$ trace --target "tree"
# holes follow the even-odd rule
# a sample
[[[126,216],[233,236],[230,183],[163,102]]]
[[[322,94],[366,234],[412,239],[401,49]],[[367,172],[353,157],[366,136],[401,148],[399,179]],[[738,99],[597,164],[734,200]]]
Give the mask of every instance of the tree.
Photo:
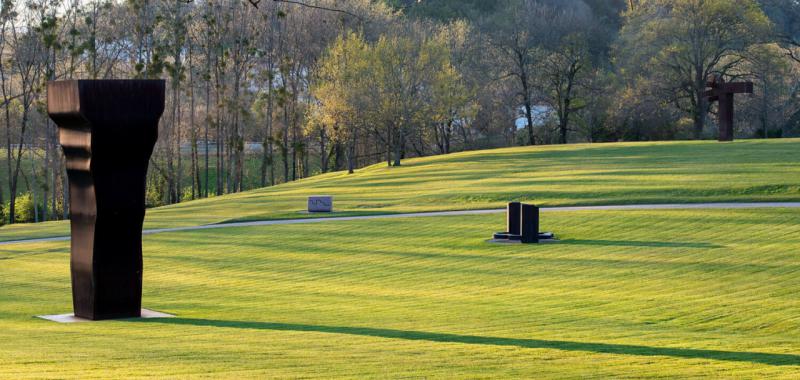
[[[366,114],[374,98],[369,96],[370,66],[371,53],[369,47],[361,34],[351,32],[338,38],[323,56],[319,64],[315,83],[312,89],[312,93],[317,102],[310,112],[312,124],[325,131],[330,126],[329,134],[334,142],[346,147],[347,168],[349,173],[353,173],[355,166],[356,145],[359,130],[367,118]]]
[[[764,138],[781,134],[784,122],[788,117],[787,112],[792,107],[787,107],[791,102],[791,98],[788,93],[791,83],[786,80],[791,77],[791,61],[787,57],[783,48],[774,44],[762,44],[751,46],[746,53],[746,61],[742,67],[742,75],[753,79],[756,84],[755,88],[756,94],[747,104],[754,115],[755,134]]]
[[[703,132],[709,105],[703,94],[706,89],[706,81],[711,74],[728,75],[743,62],[742,54],[746,48],[766,36],[770,26],[769,21],[755,0],[730,1],[726,0],[651,0],[639,4],[625,14],[625,24],[621,32],[617,60],[624,75],[631,78],[642,77],[646,79],[644,83],[656,96],[667,101],[692,118],[694,138],[699,139]]]
[[[518,90],[518,97],[521,101],[527,123],[527,128],[528,145],[536,144],[533,119],[533,108],[537,94],[536,82],[537,78],[536,71],[546,49],[546,44],[550,43],[556,39],[559,33],[557,26],[562,13],[553,6],[534,0],[506,0],[501,7],[501,11],[492,19],[489,27],[494,31],[492,40],[494,47],[504,61],[501,77],[512,78],[516,82]]]
[[[15,204],[19,183],[25,144],[29,130],[34,104],[38,97],[42,79],[44,60],[47,56],[46,49],[41,38],[33,30],[22,28],[17,28],[16,23],[18,14],[9,14],[12,56],[12,74],[16,75],[17,93],[13,96],[9,96],[6,89],[7,78],[5,70],[0,71],[0,77],[2,77],[4,97],[6,101],[7,155],[9,190],[9,209],[7,214],[11,223],[15,222],[16,214]],[[19,110],[19,125],[18,138],[15,142],[17,147],[12,146],[11,117],[9,110],[15,104]],[[22,20],[27,25],[36,25],[34,19],[37,15],[32,12],[25,12],[25,16]],[[18,103],[14,104],[10,101],[10,97],[16,97]]]
[[[775,25],[775,39],[786,51],[787,55],[796,62],[800,63],[800,1],[794,0],[761,0],[766,13]]]
[[[542,72],[546,82],[545,87],[548,100],[556,111],[558,122],[559,141],[562,145],[567,143],[567,136],[570,129],[570,118],[573,113],[584,107],[585,102],[578,102],[577,93],[583,76],[591,67],[585,36],[580,33],[574,33],[565,37],[561,47],[551,52],[542,61]]]

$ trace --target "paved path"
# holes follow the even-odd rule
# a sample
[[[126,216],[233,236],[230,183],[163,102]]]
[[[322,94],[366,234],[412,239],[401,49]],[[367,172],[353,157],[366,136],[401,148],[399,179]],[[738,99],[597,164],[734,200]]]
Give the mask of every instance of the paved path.
[[[504,213],[506,209],[489,209],[487,210],[473,210],[393,214],[340,217],[329,217],[260,221],[217,224],[159,229],[144,230],[143,235],[174,232],[226,228],[279,225],[300,224],[373,219],[389,219],[423,217],[450,216],[478,215]],[[667,209],[741,209],[764,208],[800,208],[800,202],[767,202],[763,203],[708,203],[686,204],[662,204],[586,206],[541,208],[541,212],[596,211],[652,210]],[[70,241],[70,236],[57,237],[0,242],[0,246],[5,245],[23,243]]]

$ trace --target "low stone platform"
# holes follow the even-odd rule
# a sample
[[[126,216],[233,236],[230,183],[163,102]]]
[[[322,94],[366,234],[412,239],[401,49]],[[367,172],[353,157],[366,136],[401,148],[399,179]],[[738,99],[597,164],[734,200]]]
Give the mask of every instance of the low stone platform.
[[[515,234],[507,232],[498,232],[493,234],[493,240],[505,240],[520,241],[522,240],[522,236],[518,234]],[[555,235],[551,232],[538,232],[538,240],[555,240]]]
[[[488,243],[497,244],[524,244],[519,240],[497,239],[490,239],[485,241]],[[538,242],[539,244],[556,243],[560,242],[560,240],[553,238],[551,239],[540,239]]]
[[[93,320],[77,317],[73,314],[68,314],[35,316],[38,318],[60,323],[70,323],[93,322],[100,322]],[[160,312],[147,309],[141,309],[141,317],[137,318],[123,318],[126,319],[138,319],[161,318],[173,318],[176,316],[174,315]]]

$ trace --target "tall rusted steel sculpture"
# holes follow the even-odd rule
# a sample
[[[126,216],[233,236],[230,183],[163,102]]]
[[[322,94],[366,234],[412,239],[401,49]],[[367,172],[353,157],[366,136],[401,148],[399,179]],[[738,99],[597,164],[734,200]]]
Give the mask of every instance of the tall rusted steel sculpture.
[[[59,139],[65,155],[69,182],[71,231],[71,273],[74,316],[93,320],[134,317],[140,317],[142,286],[142,248],[141,237],[145,208],[145,182],[148,165],[158,134],[158,122],[164,110],[165,96],[165,83],[161,80],[75,80],[48,82],[48,113],[59,128]]]
[[[719,101],[718,120],[719,132],[718,141],[734,141],[734,94],[741,93],[753,93],[753,82],[738,82],[726,83],[721,76],[712,76],[706,84],[711,89],[703,93],[710,102]]]

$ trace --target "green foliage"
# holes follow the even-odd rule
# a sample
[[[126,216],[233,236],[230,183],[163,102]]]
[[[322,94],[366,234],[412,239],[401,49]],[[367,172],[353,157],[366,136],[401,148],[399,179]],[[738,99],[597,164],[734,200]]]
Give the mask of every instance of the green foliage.
[[[154,176],[146,188],[145,199],[145,204],[147,208],[159,207],[165,205],[165,201],[167,198],[167,184],[165,180],[162,176]]]
[[[451,65],[448,39],[457,36],[442,31],[434,36],[425,35],[413,37],[381,36],[376,43],[369,44],[361,34],[351,33],[337,39],[328,50],[320,63],[318,79],[311,93],[318,101],[317,106],[310,110],[310,129],[326,126],[332,129],[329,134],[337,141],[343,144],[349,143],[359,129],[380,134],[387,145],[394,147],[395,165],[399,165],[402,140],[413,133],[426,133],[411,128],[418,128],[470,116],[471,98],[462,81],[461,74]]]
[[[35,203],[34,205],[32,194],[29,192],[18,195],[15,199],[15,218],[14,223],[29,223],[35,221]],[[10,204],[7,202],[3,209],[6,210],[10,210]],[[5,221],[5,214],[3,218]]]
[[[617,56],[620,71],[632,87],[640,87],[647,91],[645,101],[658,101],[674,105],[677,109],[693,118],[695,139],[701,137],[709,104],[703,98],[707,79],[711,74],[729,75],[743,62],[742,55],[750,45],[760,42],[769,34],[771,23],[755,0],[730,1],[726,0],[652,0],[642,2],[625,14],[625,24],[620,34]]]
[[[183,200],[189,200],[193,199],[192,195],[193,195],[191,186],[187,187],[185,187],[182,189],[181,198]]]

